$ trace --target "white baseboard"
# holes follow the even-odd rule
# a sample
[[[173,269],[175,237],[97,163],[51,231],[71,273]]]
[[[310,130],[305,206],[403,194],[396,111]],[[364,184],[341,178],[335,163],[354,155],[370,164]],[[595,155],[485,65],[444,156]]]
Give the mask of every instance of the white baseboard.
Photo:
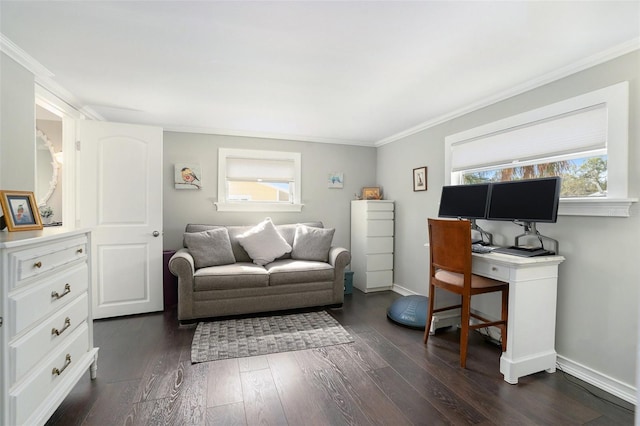
[[[557,361],[561,370],[594,386],[619,398],[632,404],[637,405],[637,388],[621,382],[618,380],[603,374],[558,354]]]
[[[392,286],[391,290],[403,296],[417,295],[421,295],[406,288],[394,283]]]

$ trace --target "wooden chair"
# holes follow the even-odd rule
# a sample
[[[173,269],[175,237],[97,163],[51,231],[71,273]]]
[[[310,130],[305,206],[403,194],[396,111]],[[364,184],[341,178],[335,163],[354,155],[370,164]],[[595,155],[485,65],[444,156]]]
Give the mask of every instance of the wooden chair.
[[[462,368],[466,368],[466,360],[469,330],[493,326],[500,327],[502,334],[502,352],[506,351],[507,343],[508,289],[508,283],[495,280],[472,274],[471,229],[470,221],[463,220],[450,220],[428,219],[430,262],[430,271],[427,321],[424,336],[424,344],[428,340],[433,314],[439,312],[461,308],[460,363]],[[502,297],[501,321],[491,321],[471,312],[471,296],[485,293],[501,291]],[[461,303],[456,305],[443,307],[434,309],[436,287],[461,295]],[[470,318],[478,319],[480,323],[470,324]]]

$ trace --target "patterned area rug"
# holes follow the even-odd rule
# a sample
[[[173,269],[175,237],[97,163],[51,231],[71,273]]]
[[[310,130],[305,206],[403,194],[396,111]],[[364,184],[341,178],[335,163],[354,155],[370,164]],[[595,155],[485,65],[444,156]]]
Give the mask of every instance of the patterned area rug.
[[[349,343],[354,341],[347,331],[332,317],[325,311],[295,314],[205,322],[200,322],[197,326],[191,347],[191,363],[196,363],[223,359],[245,357],[281,352],[298,350]]]

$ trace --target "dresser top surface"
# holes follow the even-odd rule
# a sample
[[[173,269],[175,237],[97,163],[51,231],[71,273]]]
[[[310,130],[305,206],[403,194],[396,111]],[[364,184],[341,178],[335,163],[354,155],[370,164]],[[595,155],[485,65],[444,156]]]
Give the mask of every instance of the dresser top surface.
[[[49,227],[42,230],[8,232],[9,231],[0,231],[0,248],[9,248],[18,247],[38,242],[42,242],[82,234],[87,232],[87,229],[71,229],[60,227]]]

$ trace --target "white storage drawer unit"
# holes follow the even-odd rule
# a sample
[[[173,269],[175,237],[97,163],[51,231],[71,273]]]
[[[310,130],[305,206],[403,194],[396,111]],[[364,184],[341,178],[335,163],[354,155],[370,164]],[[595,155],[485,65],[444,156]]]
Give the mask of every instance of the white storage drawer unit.
[[[352,257],[351,268],[354,273],[353,280],[354,286],[364,292],[380,291],[391,289],[393,282],[393,257],[394,235],[394,202],[389,200],[353,200],[351,206],[351,253]]]
[[[0,378],[0,425],[40,425],[46,422],[85,372],[89,370],[92,379],[96,377],[98,349],[93,347],[93,326],[91,310],[90,261],[90,233],[85,230],[67,230],[55,227],[37,231],[15,232],[0,232],[0,271],[2,282],[0,289],[0,339],[4,348],[0,358],[1,373]]]

